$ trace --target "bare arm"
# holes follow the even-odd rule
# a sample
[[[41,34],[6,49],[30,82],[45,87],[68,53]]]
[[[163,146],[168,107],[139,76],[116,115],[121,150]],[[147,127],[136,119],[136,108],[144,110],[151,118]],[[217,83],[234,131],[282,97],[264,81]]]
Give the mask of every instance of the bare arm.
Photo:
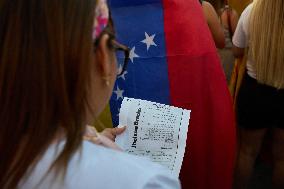
[[[234,45],[233,46],[233,50],[232,48],[233,52],[233,53],[236,58],[240,58],[244,56],[244,48],[239,48]]]
[[[239,17],[238,13],[233,9],[232,9],[230,18],[231,24],[231,26],[232,28],[231,27],[233,34],[235,31],[238,23]]]
[[[213,38],[215,43],[216,47],[220,48],[224,48],[225,44],[225,38],[224,34],[223,29],[220,22],[217,14],[214,8],[209,2],[203,1],[202,8],[203,8],[203,12],[207,21],[207,23],[211,32]]]

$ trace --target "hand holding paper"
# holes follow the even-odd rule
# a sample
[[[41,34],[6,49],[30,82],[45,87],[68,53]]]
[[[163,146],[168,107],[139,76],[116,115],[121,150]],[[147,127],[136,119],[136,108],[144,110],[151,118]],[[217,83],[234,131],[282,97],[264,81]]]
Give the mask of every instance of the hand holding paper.
[[[161,164],[169,168],[174,175],[178,176],[180,171],[184,154],[186,144],[188,125],[189,125],[190,111],[175,107],[152,102],[141,100],[128,98],[124,98],[119,115],[119,119],[120,125],[127,125],[126,131],[117,137],[116,142],[122,149],[129,153],[150,158],[153,161]]]

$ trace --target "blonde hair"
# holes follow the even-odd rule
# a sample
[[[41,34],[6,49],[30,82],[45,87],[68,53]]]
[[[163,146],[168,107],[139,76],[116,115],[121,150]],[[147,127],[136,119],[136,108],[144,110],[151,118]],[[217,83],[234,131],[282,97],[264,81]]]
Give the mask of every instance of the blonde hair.
[[[250,49],[252,58],[255,62],[256,74],[258,82],[264,84],[280,89],[284,88],[284,51],[283,53],[284,45],[284,0],[258,0],[253,2],[254,3],[251,15],[250,26]]]

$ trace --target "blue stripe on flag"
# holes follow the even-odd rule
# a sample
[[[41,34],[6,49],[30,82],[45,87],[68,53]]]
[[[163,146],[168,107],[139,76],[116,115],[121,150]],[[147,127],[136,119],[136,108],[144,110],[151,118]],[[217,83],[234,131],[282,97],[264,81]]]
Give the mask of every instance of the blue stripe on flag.
[[[166,104],[170,104],[170,96],[168,76],[168,69],[166,59],[165,40],[164,31],[163,10],[160,1],[153,0],[141,1],[126,0],[115,3],[111,2],[112,10],[118,41],[126,45],[131,49],[132,59],[128,64],[127,71],[123,76],[118,78],[114,87],[114,91],[110,102],[113,121],[115,127],[118,123],[118,116],[119,110],[123,97],[129,97],[149,100]]]
[[[161,4],[161,0],[110,0],[109,3],[112,8],[116,7],[120,7],[124,6],[125,7],[132,6],[143,5],[155,3],[156,4]]]

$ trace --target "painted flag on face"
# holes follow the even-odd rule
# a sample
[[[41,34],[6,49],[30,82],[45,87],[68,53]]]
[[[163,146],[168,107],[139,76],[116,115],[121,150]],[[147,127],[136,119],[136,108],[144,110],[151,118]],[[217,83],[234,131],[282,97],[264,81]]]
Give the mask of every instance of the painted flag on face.
[[[130,48],[130,60],[126,71],[118,77],[110,104],[113,124],[117,126],[119,110],[123,97],[138,98],[171,105],[192,110],[186,150],[180,177],[183,188],[205,189],[222,189],[231,188],[236,146],[236,140],[232,101],[227,88],[225,78],[215,46],[202,13],[201,7],[198,0],[110,0],[110,4],[117,35],[117,40]]]

